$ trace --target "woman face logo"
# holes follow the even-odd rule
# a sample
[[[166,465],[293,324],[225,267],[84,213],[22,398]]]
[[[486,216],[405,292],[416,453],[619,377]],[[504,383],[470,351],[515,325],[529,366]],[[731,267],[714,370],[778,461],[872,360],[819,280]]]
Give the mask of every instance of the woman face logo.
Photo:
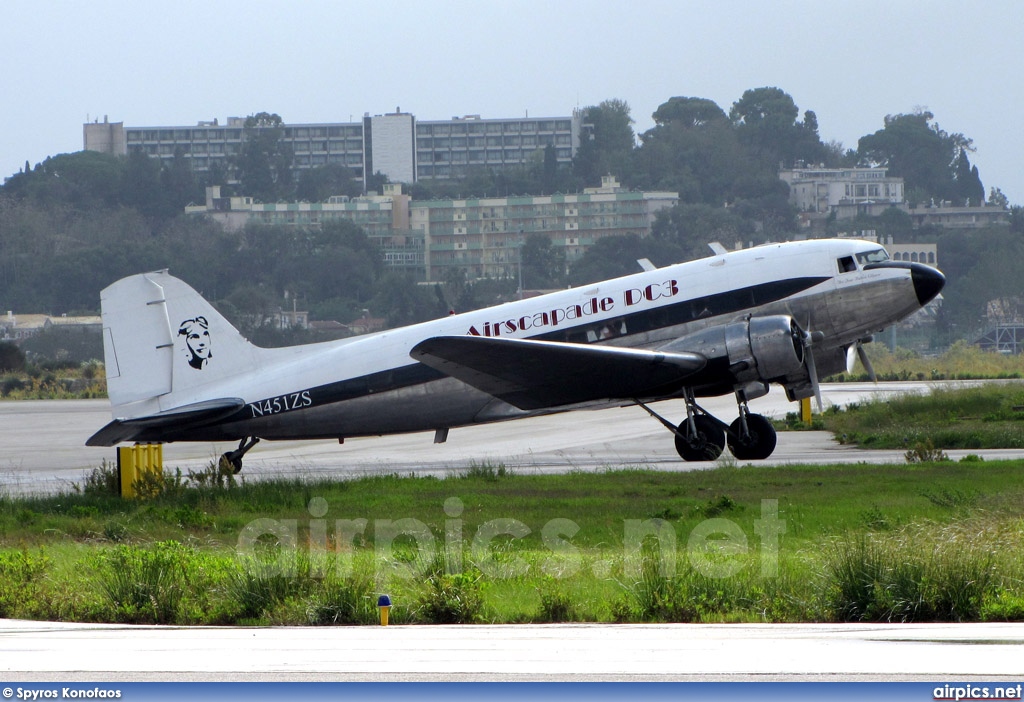
[[[188,363],[192,368],[201,369],[206,365],[212,356],[211,349],[211,341],[206,318],[202,316],[198,316],[184,321],[179,325],[178,336],[185,336],[186,346],[186,356],[188,356]]]

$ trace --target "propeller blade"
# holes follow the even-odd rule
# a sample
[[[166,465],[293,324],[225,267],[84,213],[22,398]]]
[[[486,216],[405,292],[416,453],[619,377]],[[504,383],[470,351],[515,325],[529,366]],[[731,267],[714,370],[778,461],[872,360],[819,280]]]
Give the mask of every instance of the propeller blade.
[[[805,352],[805,364],[807,368],[812,390],[816,400],[819,413],[823,412],[823,404],[820,387],[812,346],[816,342],[822,340],[825,336],[820,332],[812,332],[808,329],[803,331],[803,344]],[[808,319],[808,326],[811,320]]]
[[[877,383],[877,377],[866,351],[861,343],[857,342],[856,347],[857,354],[871,381]]]
[[[806,356],[806,363],[812,388],[816,401],[819,413],[823,412],[823,402],[813,353],[808,345]]]

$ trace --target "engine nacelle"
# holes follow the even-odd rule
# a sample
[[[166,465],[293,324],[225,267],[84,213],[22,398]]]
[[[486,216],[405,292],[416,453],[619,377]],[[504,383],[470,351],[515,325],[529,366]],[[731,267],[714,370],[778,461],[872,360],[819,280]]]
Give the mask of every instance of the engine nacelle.
[[[752,318],[739,322],[711,327],[676,340],[661,349],[667,351],[687,351],[703,354],[709,361],[709,365],[720,365],[726,362],[735,387],[763,385],[767,383],[807,374],[804,359],[803,333],[790,315],[773,315]],[[751,392],[751,397],[765,393]]]

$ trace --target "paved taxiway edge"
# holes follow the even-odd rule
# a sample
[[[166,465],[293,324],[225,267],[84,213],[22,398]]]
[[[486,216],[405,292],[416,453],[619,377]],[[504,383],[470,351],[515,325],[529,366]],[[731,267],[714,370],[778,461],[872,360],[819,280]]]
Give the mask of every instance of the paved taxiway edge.
[[[1017,679],[1024,677],[1024,624],[617,624],[475,625],[250,628],[95,625],[0,620],[0,677],[106,680],[649,680],[955,680],[968,678]]]

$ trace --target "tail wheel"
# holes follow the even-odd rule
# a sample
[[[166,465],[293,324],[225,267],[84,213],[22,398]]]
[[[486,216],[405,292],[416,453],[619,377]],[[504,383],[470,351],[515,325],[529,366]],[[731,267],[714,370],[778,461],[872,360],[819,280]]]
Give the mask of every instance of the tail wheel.
[[[723,451],[726,443],[726,437],[721,425],[718,421],[708,415],[695,415],[693,419],[695,433],[692,433],[689,421],[683,421],[678,427],[678,432],[675,438],[675,447],[681,458],[686,461],[708,461],[717,459]]]
[[[768,458],[773,452],[777,443],[777,436],[776,431],[770,422],[764,416],[757,414],[746,414],[746,430],[744,434],[742,418],[738,418],[730,425],[728,433],[728,447],[737,460],[762,460]]]
[[[236,458],[232,458],[232,452],[223,454],[220,458],[220,465],[222,473],[230,470],[231,473],[236,474],[240,473],[242,469],[242,460],[240,457]]]
[[[238,449],[223,454],[220,459],[220,465],[225,469],[231,469],[234,474],[238,474],[242,469],[242,460],[245,454],[260,441],[259,437],[244,438],[240,441]]]

